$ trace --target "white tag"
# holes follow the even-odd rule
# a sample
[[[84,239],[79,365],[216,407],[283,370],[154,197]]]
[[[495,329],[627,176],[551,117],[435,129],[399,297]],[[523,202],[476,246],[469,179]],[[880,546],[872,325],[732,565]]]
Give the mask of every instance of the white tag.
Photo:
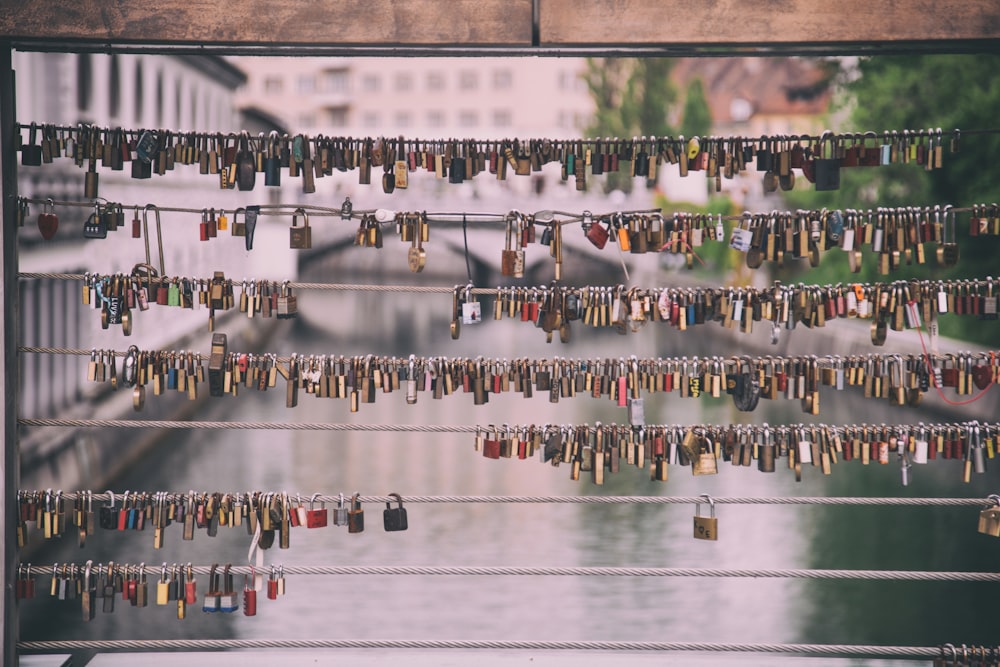
[[[803,440],[798,443],[798,448],[799,462],[804,464],[807,463],[812,463],[811,442]]]
[[[740,228],[733,228],[731,239],[729,246],[741,252],[745,252],[749,250],[751,246],[752,234],[749,230]]]
[[[841,240],[841,249],[848,251],[853,251],[854,239],[855,233],[853,228],[848,228],[844,230]]]
[[[613,300],[611,322],[618,322],[621,317],[621,299],[616,296]]]
[[[464,302],[462,305],[462,320],[463,324],[476,324],[480,323],[482,317],[481,312],[481,303],[477,301],[475,302]]]
[[[690,235],[690,245],[693,247],[699,247],[703,245],[703,229],[699,227],[691,230]]]
[[[946,291],[940,290],[937,295],[937,309],[939,313],[948,313],[948,303]]]
[[[733,312],[732,319],[734,322],[738,322],[742,320],[742,316],[744,307],[744,301],[741,299],[736,299],[733,304]]]
[[[721,218],[716,222],[715,232],[716,230],[716,239],[720,240],[724,239],[724,227]]]
[[[628,406],[628,415],[629,421],[632,426],[644,426],[645,422],[644,415],[644,406],[643,399],[639,398],[640,399],[629,399]]]
[[[928,441],[924,440],[916,440],[914,444],[915,446],[912,461],[913,463],[922,464],[926,464],[928,461]]]
[[[872,245],[872,250],[877,253],[882,251],[883,241],[883,237],[884,233],[883,229],[877,227],[874,231]]]
[[[858,315],[858,303],[857,298],[853,290],[847,292],[846,299],[847,313],[849,317],[854,317]]]
[[[918,308],[915,301],[909,301],[905,307],[905,311],[908,328],[919,328],[921,325],[921,321]]]
[[[863,299],[857,303],[857,314],[858,318],[864,319],[870,317],[870,303],[867,299]]]
[[[662,320],[669,320],[671,312],[671,302],[668,296],[668,291],[663,289],[657,301],[657,307]]]

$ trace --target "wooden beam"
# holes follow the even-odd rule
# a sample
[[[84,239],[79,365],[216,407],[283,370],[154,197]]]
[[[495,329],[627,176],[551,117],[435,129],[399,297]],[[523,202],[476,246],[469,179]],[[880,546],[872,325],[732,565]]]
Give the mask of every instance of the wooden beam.
[[[540,47],[605,45],[632,46],[674,45],[692,47],[745,45],[765,48],[786,44],[825,45],[866,43],[875,46],[897,42],[926,43],[972,40],[1000,41],[1000,1],[986,0],[697,0],[540,0],[539,23]]]
[[[371,45],[376,46],[463,45],[530,46],[532,38],[532,0],[325,0],[242,0],[236,3],[214,0],[17,0],[0,0],[0,35],[18,40],[35,40],[198,45]]]

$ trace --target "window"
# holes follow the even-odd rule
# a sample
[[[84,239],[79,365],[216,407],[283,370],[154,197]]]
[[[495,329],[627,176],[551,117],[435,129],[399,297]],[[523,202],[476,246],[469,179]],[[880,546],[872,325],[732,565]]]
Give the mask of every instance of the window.
[[[157,73],[156,87],[155,92],[155,110],[156,118],[155,125],[158,127],[163,127],[164,105],[163,76],[162,71]]]
[[[380,91],[381,81],[379,75],[375,74],[365,74],[362,78],[362,91],[371,93]]]
[[[117,117],[120,111],[120,89],[121,87],[119,58],[117,54],[111,56],[110,64],[109,87],[109,115],[112,117]]]
[[[395,76],[395,90],[398,92],[407,92],[413,89],[413,79],[411,73],[407,72],[397,72]]]
[[[326,124],[332,127],[345,127],[348,123],[348,111],[347,107],[326,108]]]
[[[458,121],[459,127],[468,128],[475,127],[478,123],[478,113],[474,110],[464,110],[459,113]]]
[[[92,80],[91,58],[90,54],[80,54],[77,59],[77,107],[79,111],[85,111],[89,109]]]
[[[478,84],[478,79],[477,72],[473,70],[464,70],[459,73],[459,88],[462,90],[475,90]]]
[[[140,60],[136,65],[135,74],[134,101],[135,99],[134,117],[139,124],[143,123],[144,105],[144,81],[142,63]]]
[[[322,87],[324,92],[329,93],[346,93],[348,90],[348,71],[345,69],[336,69],[334,70],[327,70],[323,72],[322,79]]]
[[[512,114],[510,110],[502,109],[504,110],[494,110],[493,115],[493,123],[494,127],[503,128],[512,126]]]
[[[309,94],[314,92],[316,84],[315,77],[311,74],[304,74],[298,76],[298,92],[301,94]]]
[[[433,128],[439,128],[444,126],[445,122],[445,116],[442,110],[432,110],[427,112],[427,126]]]
[[[410,112],[406,111],[397,111],[394,116],[394,123],[397,128],[401,129],[410,127],[412,120],[412,116]]]
[[[174,125],[177,127],[183,127],[187,124],[181,121],[182,109],[182,87],[179,79],[176,84],[175,93],[175,112]]]
[[[279,76],[267,76],[264,81],[264,93],[268,95],[277,95],[282,93],[283,87],[283,79]]]
[[[512,73],[510,69],[501,69],[493,71],[493,85],[494,89],[501,90],[509,89],[512,85]]]
[[[427,89],[430,91],[439,91],[445,89],[445,78],[442,72],[433,71],[427,73]]]
[[[378,112],[372,111],[365,111],[362,116],[362,125],[366,128],[377,128],[379,125],[379,116]]]

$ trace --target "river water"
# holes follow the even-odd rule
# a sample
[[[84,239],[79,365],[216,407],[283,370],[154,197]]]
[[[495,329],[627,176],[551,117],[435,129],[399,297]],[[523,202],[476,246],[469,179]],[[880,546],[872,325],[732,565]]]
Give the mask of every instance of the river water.
[[[22,639],[191,637],[682,641],[744,643],[819,643],[917,645],[996,643],[995,584],[724,578],[429,576],[288,576],[286,595],[275,602],[260,596],[256,619],[188,610],[188,620],[176,621],[173,606],[136,609],[118,599],[116,612],[82,624],[77,605],[40,597],[22,605]],[[366,505],[366,531],[356,535],[334,525],[322,530],[294,529],[289,550],[270,549],[265,560],[286,565],[604,566],[641,567],[995,570],[1000,558],[1000,540],[976,533],[977,509],[725,505],[718,508],[719,541],[691,539],[692,505],[410,504],[407,532],[382,532],[379,505]],[[474,452],[471,434],[174,430],[114,490],[266,490],[381,495],[579,495],[882,496],[983,496],[996,491],[996,467],[967,486],[960,481],[960,463],[940,461],[914,468],[910,486],[900,486],[898,467],[841,463],[829,477],[809,467],[800,483],[782,466],[773,475],[723,464],[718,476],[696,477],[674,465],[667,483],[649,481],[647,472],[624,466],[601,487],[569,479],[569,468],[513,459],[489,460]],[[375,296],[340,297],[302,293],[299,307],[337,313],[370,333],[362,340],[342,338],[300,322],[283,322],[266,351],[347,354],[361,353],[515,357],[654,355],[686,354],[706,342],[662,327],[626,337],[576,328],[573,345],[545,344],[543,333],[518,322],[492,322],[464,327],[460,341],[449,340],[447,318],[439,315],[401,337],[371,323]],[[199,418],[241,421],[445,424],[626,422],[626,414],[605,398],[578,397],[550,404],[547,394],[492,396],[487,405],[473,408],[471,394],[457,393],[438,401],[423,392],[416,405],[407,405],[402,392],[385,394],[353,415],[346,401],[317,399],[301,393],[297,409],[285,409],[282,389],[207,401]],[[79,551],[73,537],[48,546],[40,558],[51,561],[246,563],[249,540],[245,531],[222,527],[214,540],[200,531],[193,542],[182,542],[179,526],[172,526],[160,551],[152,549],[152,533],[100,531]],[[755,414],[739,414],[728,399],[682,399],[675,394],[646,397],[648,423],[806,422],[797,402],[763,401]],[[821,422],[888,421],[886,406],[849,393],[823,393]],[[774,664],[774,658],[731,656],[672,656],[684,664]],[[598,654],[585,660],[652,662],[650,656]],[[404,660],[413,664],[450,664],[439,652]],[[933,418],[914,410],[888,416],[912,423]],[[820,664],[862,664],[841,659]],[[398,310],[423,307],[401,302]]]

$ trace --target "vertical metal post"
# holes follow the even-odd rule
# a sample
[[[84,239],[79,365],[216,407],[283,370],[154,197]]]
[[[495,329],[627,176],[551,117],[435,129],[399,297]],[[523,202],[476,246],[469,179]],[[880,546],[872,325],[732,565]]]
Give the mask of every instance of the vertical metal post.
[[[14,529],[17,516],[16,494],[19,485],[20,455],[17,433],[18,343],[17,301],[18,297],[18,269],[16,212],[18,191],[15,142],[16,122],[15,87],[11,43],[3,39],[0,43],[0,180],[2,200],[2,227],[0,231],[0,357],[3,363],[0,397],[3,452],[0,474],[0,499],[3,515],[0,537],[3,556],[3,567],[0,576],[3,613],[0,618],[3,640],[2,664],[15,667],[18,663],[16,646],[19,632],[18,610],[14,592],[18,552]]]

